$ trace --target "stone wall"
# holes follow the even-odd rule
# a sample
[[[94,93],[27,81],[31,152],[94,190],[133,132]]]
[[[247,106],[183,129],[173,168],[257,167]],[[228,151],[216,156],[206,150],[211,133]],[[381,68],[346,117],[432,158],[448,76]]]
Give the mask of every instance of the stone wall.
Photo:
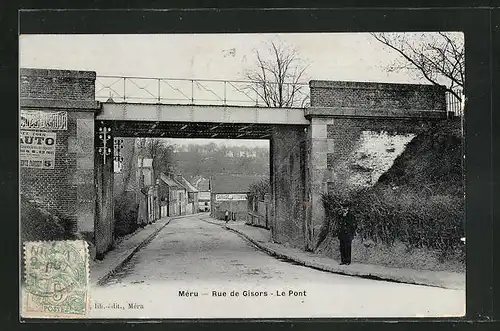
[[[40,131],[56,133],[56,144],[54,169],[45,169],[25,167],[20,167],[20,191],[31,199],[36,200],[49,211],[61,216],[68,221],[72,232],[82,234],[91,240],[94,228],[95,197],[94,188],[94,113],[100,106],[94,99],[94,90],[95,73],[91,72],[41,69],[20,69],[20,109],[29,113],[38,112],[46,113],[53,112],[67,112],[67,127],[63,129],[49,129],[31,128],[27,131]]]

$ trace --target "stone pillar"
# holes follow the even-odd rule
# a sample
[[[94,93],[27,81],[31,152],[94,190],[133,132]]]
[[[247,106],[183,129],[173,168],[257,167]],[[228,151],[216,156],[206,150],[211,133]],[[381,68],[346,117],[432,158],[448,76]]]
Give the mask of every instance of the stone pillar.
[[[316,240],[324,220],[324,211],[321,198],[322,194],[328,192],[328,154],[333,152],[333,146],[332,139],[328,139],[328,125],[333,124],[334,118],[313,117],[310,118],[311,124],[308,130],[308,164],[306,186],[308,209],[306,220],[306,246],[308,250],[314,250],[316,244]]]
[[[21,68],[20,77],[21,135],[29,136],[33,134],[55,135],[56,143],[54,163],[50,160],[42,165],[30,156],[21,154],[21,166],[20,175],[21,193],[36,201],[49,211],[63,218],[69,227],[69,231],[82,236],[90,242],[93,240],[95,203],[94,180],[94,116],[100,105],[95,99],[95,72]]]

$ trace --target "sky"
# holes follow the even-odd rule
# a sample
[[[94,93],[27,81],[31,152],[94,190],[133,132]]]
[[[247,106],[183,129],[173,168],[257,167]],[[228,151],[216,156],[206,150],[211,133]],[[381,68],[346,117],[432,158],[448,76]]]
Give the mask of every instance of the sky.
[[[315,80],[363,81],[372,82],[415,83],[427,83],[403,72],[389,72],[385,69],[398,58],[398,54],[379,43],[368,33],[302,33],[298,34],[168,34],[146,35],[21,35],[19,43],[20,47],[20,67],[83,70],[95,71],[98,75],[134,76],[145,77],[203,79],[244,80],[247,72],[255,66],[254,50],[266,49],[266,42],[273,41],[295,48],[307,67],[304,81]],[[242,141],[232,141],[225,144],[232,145],[246,143]],[[263,142],[256,145],[263,146],[268,142]],[[184,144],[181,140],[174,143]]]
[[[388,73],[384,68],[396,59],[399,55],[377,42],[369,33],[303,33],[299,34],[173,34],[151,35],[21,35],[20,40],[20,67],[86,70],[96,71],[97,75],[106,75],[236,80],[245,79],[245,72],[255,64],[253,50],[264,48],[267,41],[277,41],[296,48],[302,60],[308,64],[307,79],[420,83],[426,82],[410,78],[407,74],[396,72]]]

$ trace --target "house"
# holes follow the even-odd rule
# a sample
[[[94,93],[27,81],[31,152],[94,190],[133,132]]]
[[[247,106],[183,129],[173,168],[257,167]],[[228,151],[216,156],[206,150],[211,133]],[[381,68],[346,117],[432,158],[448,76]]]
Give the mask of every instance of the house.
[[[176,175],[175,178],[176,182],[180,183],[186,190],[187,194],[187,199],[186,210],[185,214],[192,214],[198,212],[197,208],[198,206],[198,189],[194,186],[181,175]]]
[[[211,193],[211,216],[216,218],[223,219],[225,211],[229,211],[232,219],[246,220],[248,208],[247,198],[249,192],[249,188],[253,183],[257,183],[264,178],[261,176],[239,175],[221,175],[213,176],[210,181]]]
[[[170,216],[168,217],[184,215],[186,214],[186,207],[188,199],[187,189],[182,184],[175,180],[174,175],[167,175],[164,173],[160,173],[159,184],[159,196],[160,204],[161,216]]]
[[[137,177],[141,183],[145,186],[149,186],[154,185],[153,170],[153,165],[152,167],[153,159],[151,158],[138,158],[138,163],[137,167],[138,175]]]
[[[140,193],[142,193],[139,197],[138,224],[141,226],[154,222],[160,218],[160,208],[158,192],[158,187],[154,177],[152,162],[154,161],[150,158],[145,158],[139,157],[137,165],[137,175],[136,177],[138,182],[137,186],[140,187]]]
[[[135,138],[121,138],[122,142],[122,148],[118,153],[115,148],[115,155],[119,154],[123,159],[120,161],[114,160],[114,164],[113,169],[114,169],[113,190],[114,196],[117,197],[121,195],[125,192],[136,192],[138,183],[136,179],[137,169],[134,159],[137,159],[137,152],[135,146]]]
[[[200,177],[195,180],[194,184],[195,186],[198,190],[198,210],[203,212],[208,211],[210,211],[210,201],[211,197],[210,192],[210,180],[206,178],[202,177]]]

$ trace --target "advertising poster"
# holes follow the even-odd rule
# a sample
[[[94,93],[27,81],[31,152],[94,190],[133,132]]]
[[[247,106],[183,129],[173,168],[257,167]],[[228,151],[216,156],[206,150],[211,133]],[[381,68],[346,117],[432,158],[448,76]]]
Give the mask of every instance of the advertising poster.
[[[216,197],[216,201],[242,201],[247,199],[247,195],[245,194],[217,194]]]
[[[20,159],[21,167],[44,169],[54,169],[55,159],[56,133],[39,131],[30,131],[20,130]]]
[[[52,112],[42,111],[25,110],[21,109],[20,119],[20,126],[22,130],[26,129],[30,129],[34,130],[38,129],[43,130],[67,130],[67,112],[65,111]]]

